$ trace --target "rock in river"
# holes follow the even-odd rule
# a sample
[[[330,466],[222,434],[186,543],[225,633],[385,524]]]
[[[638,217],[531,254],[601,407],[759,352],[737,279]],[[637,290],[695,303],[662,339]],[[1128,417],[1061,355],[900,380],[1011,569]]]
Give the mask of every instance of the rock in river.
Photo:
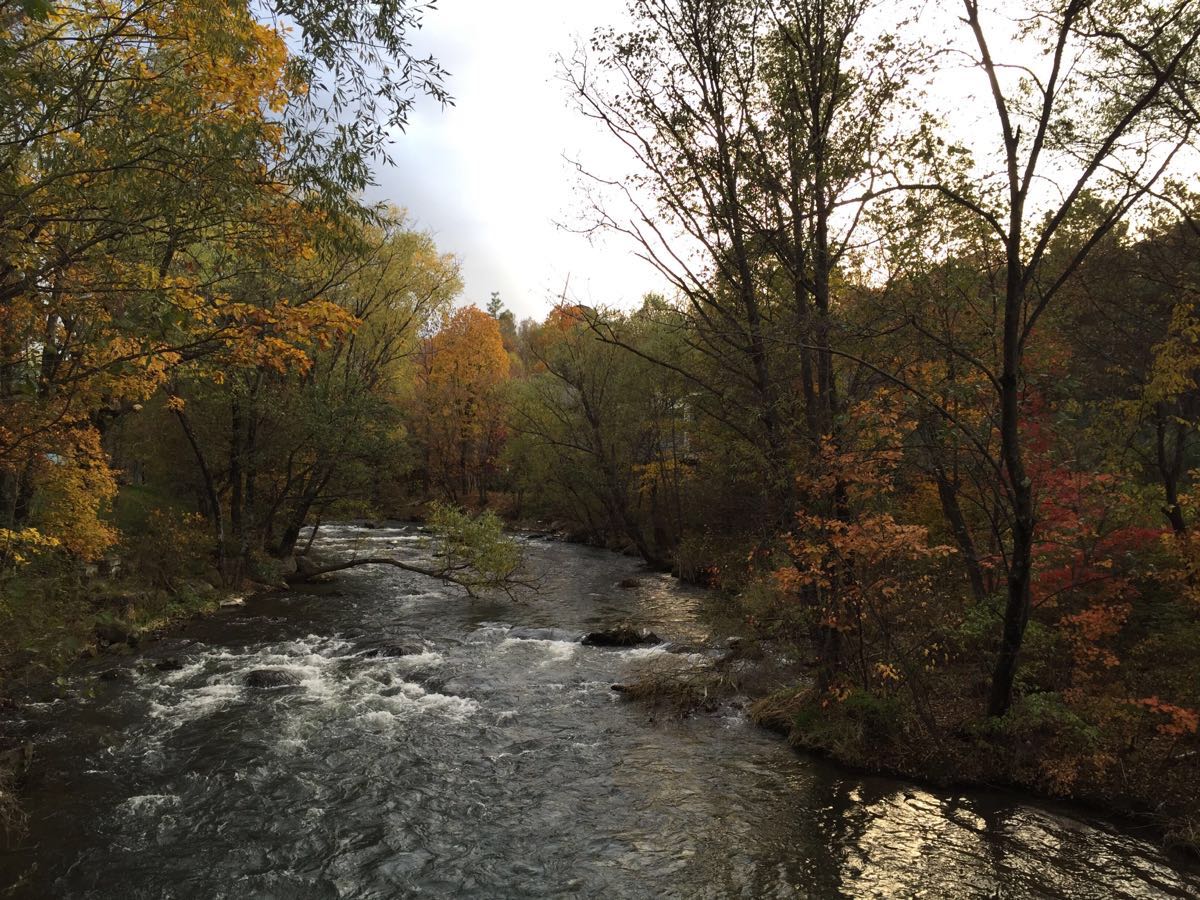
[[[420,654],[424,652],[424,646],[416,643],[411,643],[391,641],[385,641],[368,646],[362,653],[363,658],[394,658]]]
[[[255,669],[247,673],[244,678],[244,682],[248,687],[257,688],[273,688],[300,685],[299,677],[289,672],[279,669]]]
[[[643,629],[636,629],[628,625],[623,625],[610,629],[588,633],[582,638],[581,643],[586,646],[601,647],[631,647],[662,644],[662,640],[654,633]]]

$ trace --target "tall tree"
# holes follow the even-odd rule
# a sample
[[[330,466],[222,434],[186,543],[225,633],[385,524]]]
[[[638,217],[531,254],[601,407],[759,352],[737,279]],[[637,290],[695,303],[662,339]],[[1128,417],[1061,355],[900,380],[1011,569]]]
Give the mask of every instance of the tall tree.
[[[963,358],[994,387],[998,447],[987,451],[1005,513],[1005,565],[1007,585],[1001,637],[988,702],[988,712],[995,717],[1008,711],[1030,611],[1033,555],[1038,529],[1037,490],[1028,465],[1029,356],[1041,324],[1089,255],[1122,222],[1128,220],[1178,166],[1198,122],[1190,91],[1200,33],[1200,4],[1190,1],[1148,4],[1111,0],[1061,0],[1036,7],[988,6],[978,0],[962,0],[963,19],[973,60],[986,86],[996,125],[996,139],[975,168],[932,171],[898,186],[905,190],[932,191],[978,218],[987,233],[1001,272],[995,296],[998,313],[995,359]],[[1044,61],[1037,65],[998,57],[992,48],[1004,35],[1002,22],[1019,35],[1025,47],[1038,46]]]
[[[427,341],[419,379],[417,427],[424,443],[427,477],[454,502],[474,498],[483,504],[504,440],[503,386],[509,375],[509,357],[505,351],[497,320],[474,306],[466,306],[447,316],[438,332]]]

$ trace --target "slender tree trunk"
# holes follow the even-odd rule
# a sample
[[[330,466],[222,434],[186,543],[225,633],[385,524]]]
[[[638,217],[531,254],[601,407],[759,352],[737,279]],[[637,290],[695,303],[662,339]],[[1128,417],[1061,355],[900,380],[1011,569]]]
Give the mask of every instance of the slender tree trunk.
[[[942,465],[934,463],[934,476],[943,513],[950,527],[963,559],[970,586],[975,599],[980,601],[987,597],[986,584],[974,540],[958,499],[958,485],[949,476]]]
[[[1162,484],[1165,503],[1163,511],[1175,535],[1180,536],[1187,534],[1187,524],[1179,501],[1178,484],[1182,472],[1184,453],[1184,444],[1186,432],[1183,426],[1177,426],[1173,450],[1168,450],[1166,434],[1168,418],[1161,404],[1156,405],[1156,442],[1157,466]]]
[[[1003,371],[1000,381],[1000,424],[1001,456],[1008,482],[1007,486],[1012,517],[1012,538],[1000,650],[994,667],[987,712],[992,718],[1004,715],[1011,706],[1020,652],[1031,612],[1032,552],[1036,525],[1031,482],[1025,470],[1021,443],[1021,420],[1020,413],[1021,335],[1025,295],[1020,257],[1020,219],[1022,212],[1019,201],[1014,200],[1008,251],[1003,343]]]
[[[319,513],[304,547],[299,555],[307,556],[310,552],[322,523],[322,517]]]
[[[20,468],[14,480],[11,514],[12,528],[21,529],[28,521],[31,511],[34,496],[32,460]]]
[[[54,374],[60,361],[57,337],[58,327],[61,321],[57,315],[48,315],[44,326],[36,387],[36,396],[40,406],[48,405],[53,395]],[[35,457],[30,457],[17,469],[13,482],[12,504],[9,511],[11,527],[19,529],[26,524],[31,513],[34,496],[33,467]],[[57,299],[59,288],[56,279],[53,293]]]
[[[256,375],[248,400],[248,407],[246,417],[246,434],[243,457],[243,466],[245,478],[244,519],[244,526],[247,535],[257,535],[257,495],[258,465],[257,444],[259,419],[257,402],[263,379],[263,374],[260,370]],[[256,544],[256,549],[261,549],[262,544]]]
[[[224,527],[224,517],[219,494],[213,474],[208,464],[193,428],[183,409],[177,409],[173,412],[180,423],[186,438],[192,450],[202,477],[204,493],[215,537],[218,570],[223,580],[227,580],[229,575],[226,557],[226,537]]]
[[[9,469],[2,469],[0,473],[0,523],[7,528],[14,528],[15,524],[16,476]]]
[[[230,499],[229,510],[232,535],[236,548],[237,568],[244,566],[248,552],[248,544],[244,516],[244,489],[245,485],[244,468],[244,437],[245,425],[242,405],[234,390],[230,406],[230,449],[229,460],[230,482]]]
[[[286,524],[278,544],[275,549],[275,555],[280,558],[285,558],[294,554],[296,543],[311,510],[332,477],[335,467],[331,465],[316,482],[310,482],[310,486],[298,499]]]

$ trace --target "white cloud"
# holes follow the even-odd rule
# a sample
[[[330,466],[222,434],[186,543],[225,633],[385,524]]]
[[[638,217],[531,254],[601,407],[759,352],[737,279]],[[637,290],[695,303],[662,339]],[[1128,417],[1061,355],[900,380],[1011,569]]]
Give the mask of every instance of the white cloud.
[[[584,236],[559,229],[555,221],[577,221],[580,203],[575,176],[563,155],[610,166],[622,159],[611,139],[571,108],[566,87],[558,79],[557,55],[570,56],[578,37],[585,39],[595,27],[624,21],[624,0],[572,3],[526,0],[495,4],[484,0],[445,0],[427,16],[425,28],[413,37],[418,53],[432,52],[450,73],[449,86],[456,104],[444,110],[429,102],[422,103],[393,148],[394,166],[380,168],[371,198],[406,207],[416,224],[433,232],[440,248],[461,257],[466,288],[463,300],[483,305],[495,289],[519,316],[544,317],[569,276],[571,297],[584,302],[633,306],[647,290],[662,290],[661,276],[632,254],[631,245],[614,237],[592,247]]]

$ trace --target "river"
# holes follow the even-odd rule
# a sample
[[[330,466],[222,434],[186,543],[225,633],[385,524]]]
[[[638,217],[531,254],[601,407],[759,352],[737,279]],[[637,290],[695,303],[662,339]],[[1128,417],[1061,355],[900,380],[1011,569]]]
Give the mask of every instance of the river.
[[[610,686],[666,656],[663,649],[604,650],[579,645],[583,632],[628,621],[680,642],[705,637],[695,610],[703,595],[624,557],[573,545],[529,540],[529,558],[544,580],[539,596],[519,601],[468,599],[462,592],[389,567],[365,567],[340,573],[334,585],[264,597],[192,624],[121,664],[122,680],[98,679],[112,659],[79,668],[56,697],[28,706],[14,726],[37,743],[27,796],[29,837],[0,856],[0,885],[17,884],[14,897],[130,898],[649,897],[1123,898],[1200,896],[1200,872],[1160,851],[1152,838],[1077,811],[1001,793],[934,791],[893,779],[867,777],[794,753],[782,741],[753,727],[734,711],[681,720],[620,699]],[[325,558],[386,552],[417,558],[421,538],[411,526],[376,529],[323,528],[319,545]],[[261,668],[287,672],[297,684],[267,689],[246,685],[247,673]]]

